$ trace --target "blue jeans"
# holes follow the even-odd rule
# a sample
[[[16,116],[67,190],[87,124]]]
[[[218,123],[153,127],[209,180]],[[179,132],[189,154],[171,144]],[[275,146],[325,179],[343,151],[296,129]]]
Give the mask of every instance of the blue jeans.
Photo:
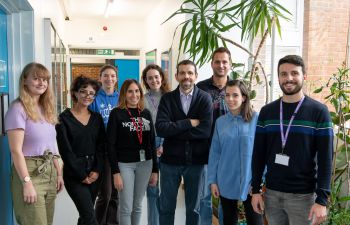
[[[210,186],[207,181],[207,165],[205,165],[204,168],[203,179],[205,179],[203,183],[204,183],[201,194],[200,207],[200,225],[212,225],[212,213],[213,215],[212,206],[212,195]],[[220,200],[219,201],[218,210],[218,214],[219,224],[221,225],[225,224],[223,222],[223,212]]]
[[[173,225],[177,199],[178,190],[181,180],[182,176],[184,180],[186,215],[186,225],[199,225],[199,211],[198,213],[200,198],[200,192],[202,187],[203,169],[204,165],[173,165],[161,163],[160,169],[161,173],[161,180],[160,184],[161,188],[160,201],[160,225]]]
[[[159,225],[159,189],[158,185],[154,187],[148,186],[147,189],[147,209],[148,215],[147,213],[148,219],[148,225]]]
[[[308,215],[311,208],[315,201],[315,193],[303,194],[286,193],[267,189],[264,196],[266,215],[269,225],[309,225],[312,221],[308,220]]]
[[[151,175],[152,169],[152,160],[146,160],[148,161],[127,163],[118,162],[118,164],[123,183],[123,189],[117,193],[119,193],[119,224],[124,225],[139,225],[140,223],[142,207],[142,201]]]
[[[204,166],[203,175],[203,183],[201,192],[200,207],[199,211],[200,215],[199,225],[212,225],[212,210],[211,191],[210,186],[207,181],[207,165]]]
[[[157,186],[154,187],[150,186],[147,187],[147,211],[148,225],[159,225],[159,193],[160,193],[158,183]],[[160,137],[156,137],[155,141],[156,143],[156,148],[158,148],[159,147],[161,143],[161,139]]]

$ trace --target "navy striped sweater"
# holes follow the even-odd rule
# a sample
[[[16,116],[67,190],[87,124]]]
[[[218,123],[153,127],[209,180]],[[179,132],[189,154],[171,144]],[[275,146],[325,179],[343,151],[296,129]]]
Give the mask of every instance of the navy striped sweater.
[[[330,185],[332,164],[333,144],[333,133],[332,124],[329,112],[326,106],[311,98],[306,96],[304,101],[291,126],[284,153],[289,156],[289,165],[286,166],[275,163],[275,156],[282,152],[279,115],[280,109],[280,99],[277,100],[263,107],[259,115],[255,138],[252,166],[253,174],[252,181],[253,193],[258,193],[265,166],[267,167],[266,178],[266,187],[272,190],[290,193],[298,193],[302,194],[316,192],[316,203],[323,205],[327,205],[327,199],[330,193]],[[285,133],[291,117],[298,103],[283,103],[283,127]]]

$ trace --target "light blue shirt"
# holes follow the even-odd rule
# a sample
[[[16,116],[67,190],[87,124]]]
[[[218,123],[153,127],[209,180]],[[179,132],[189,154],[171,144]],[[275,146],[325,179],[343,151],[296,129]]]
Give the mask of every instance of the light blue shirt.
[[[252,175],[251,165],[255,132],[258,114],[254,113],[251,122],[245,122],[241,115],[234,116],[232,113],[227,113],[217,119],[211,144],[208,167],[208,183],[218,185],[220,195],[228,199],[245,201],[249,193]]]
[[[180,91],[180,98],[183,110],[186,115],[187,115],[187,114],[189,110],[193,94],[193,92],[194,88],[193,88],[190,93],[187,94],[183,93],[181,89],[179,89]]]

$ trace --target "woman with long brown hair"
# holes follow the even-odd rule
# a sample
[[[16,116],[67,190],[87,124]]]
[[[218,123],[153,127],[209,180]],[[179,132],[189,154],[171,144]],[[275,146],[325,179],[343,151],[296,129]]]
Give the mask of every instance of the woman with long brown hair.
[[[150,64],[143,70],[142,75],[143,84],[146,88],[147,92],[144,97],[144,101],[145,107],[150,111],[152,116],[153,124],[155,123],[158,110],[158,106],[161,98],[163,94],[170,91],[168,80],[160,66],[154,64]],[[153,225],[159,225],[159,188],[158,183],[156,186],[148,185],[147,190],[147,212],[148,224]],[[157,162],[163,151],[163,144],[164,138],[158,137],[156,134],[155,141],[155,145],[157,156]]]
[[[250,189],[251,184],[252,172],[251,166],[254,140],[255,131],[258,115],[253,110],[250,101],[248,88],[243,81],[237,80],[232,80],[227,82],[225,89],[225,102],[230,112],[220,117],[216,120],[215,127],[211,144],[208,167],[208,182],[211,186],[211,191],[214,197],[220,199],[223,211],[223,219],[224,225],[234,225],[238,224],[238,201],[243,201],[247,223],[249,225],[262,225],[262,216],[254,212],[251,203]]]
[[[113,174],[114,185],[117,189],[119,194],[119,223],[123,225],[140,225],[142,202],[148,183],[154,186],[157,182],[158,174],[158,167],[156,161],[154,128],[150,112],[144,108],[143,93],[140,85],[136,80],[128,79],[123,84],[120,91],[119,102],[118,107],[112,110],[109,119],[107,127],[108,138],[108,149],[110,157],[111,170]]]

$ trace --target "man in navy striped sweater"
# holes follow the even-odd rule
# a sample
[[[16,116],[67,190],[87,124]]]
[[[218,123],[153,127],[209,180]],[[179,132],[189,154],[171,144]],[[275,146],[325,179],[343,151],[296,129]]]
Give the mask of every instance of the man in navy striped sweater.
[[[326,106],[307,96],[302,92],[303,82],[306,76],[304,62],[300,56],[288,55],[281,59],[278,64],[278,76],[279,84],[283,94],[281,98],[263,107],[259,115],[256,132],[252,165],[253,172],[252,185],[252,204],[255,211],[260,214],[265,210],[269,225],[294,225],[319,224],[326,220],[327,212],[326,207],[328,197],[330,193],[330,186],[333,148],[333,133],[330,115]],[[260,193],[260,187],[265,166],[266,170],[266,191],[263,197]]]

